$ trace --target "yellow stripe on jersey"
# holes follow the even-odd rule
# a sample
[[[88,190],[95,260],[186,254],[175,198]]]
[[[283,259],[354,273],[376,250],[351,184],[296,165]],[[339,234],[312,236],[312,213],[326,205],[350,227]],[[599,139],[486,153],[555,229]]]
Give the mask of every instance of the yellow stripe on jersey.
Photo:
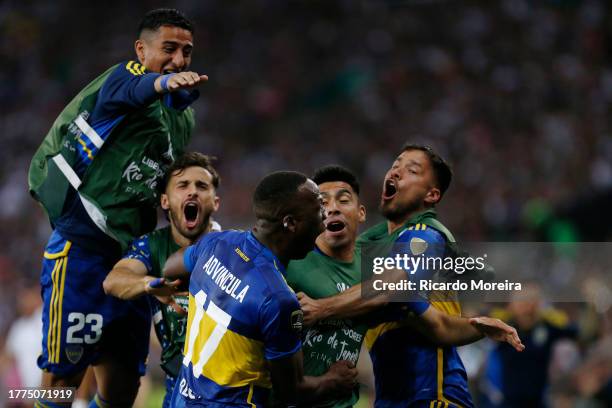
[[[65,284],[66,273],[68,261],[67,256],[64,260],[61,273],[61,282],[59,296],[59,309],[58,318],[56,346],[56,350],[55,354],[56,358],[58,364],[59,363],[60,349],[61,341],[62,315],[63,299]]]
[[[71,241],[66,241],[66,242],[61,252],[55,253],[44,252],[44,257],[51,260],[66,256],[71,247]]]
[[[439,310],[453,316],[461,316],[461,304],[457,300],[456,293],[453,291],[432,291],[429,296],[430,296],[429,300],[432,306],[438,310]]]
[[[54,362],[53,356],[53,352],[54,348],[51,345],[55,334],[54,327],[54,322],[56,314],[54,311],[54,302],[57,296],[56,286],[55,282],[58,280],[55,277],[56,271],[61,268],[62,260],[56,261],[53,269],[51,273],[51,279],[53,286],[51,298],[49,305],[49,327],[47,335],[47,346],[48,362]]]
[[[143,75],[144,71],[141,72],[141,67],[144,69],[141,65],[133,61],[129,61],[126,65],[126,69],[131,73],[136,76]]]
[[[377,326],[368,330],[364,338],[364,343],[367,349],[371,350],[375,343],[378,338],[383,334],[388,331],[402,327],[407,325],[407,322],[397,321],[393,322],[388,322],[380,324]]]
[[[444,377],[444,352],[442,348],[437,348],[437,398],[441,403],[441,408],[447,408],[451,403],[458,408],[462,408],[464,407],[454,402],[449,401],[444,395],[443,391],[444,389],[443,379]]]
[[[254,385],[252,383],[249,388],[249,392],[247,398],[247,403],[251,405],[252,408],[257,408],[255,404],[252,401],[253,393],[254,389]]]
[[[49,327],[47,335],[47,349],[49,362],[54,363],[59,363],[61,330],[63,295],[65,283],[65,276],[67,264],[67,255],[71,247],[71,241],[67,241],[61,251],[57,253],[50,253],[45,251],[44,258],[51,260],[56,260],[54,267],[51,274],[51,278],[53,286],[49,309]]]

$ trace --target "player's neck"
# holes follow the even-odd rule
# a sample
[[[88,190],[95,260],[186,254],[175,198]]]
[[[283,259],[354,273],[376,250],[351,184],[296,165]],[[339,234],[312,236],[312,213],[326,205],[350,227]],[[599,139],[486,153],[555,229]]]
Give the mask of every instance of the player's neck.
[[[354,257],[355,241],[343,246],[333,248],[326,244],[326,242],[319,236],[316,241],[317,246],[321,252],[331,258],[344,262],[352,262]]]
[[[411,218],[416,215],[428,209],[425,206],[409,211],[404,214],[393,219],[387,219],[388,234],[391,234],[403,226],[404,226],[407,221],[411,219]]]
[[[272,233],[266,233],[266,228],[261,226],[255,226],[252,230],[253,234],[258,241],[269,249],[278,259],[282,265],[286,268],[289,262],[289,258],[286,254],[286,243],[284,238]]]

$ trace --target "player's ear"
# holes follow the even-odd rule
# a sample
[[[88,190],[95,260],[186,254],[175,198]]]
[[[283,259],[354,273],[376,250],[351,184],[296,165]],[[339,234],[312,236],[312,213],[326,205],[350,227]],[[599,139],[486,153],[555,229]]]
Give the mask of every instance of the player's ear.
[[[291,215],[286,215],[282,218],[281,223],[281,227],[285,230],[289,232],[295,232],[297,226],[296,223],[296,219]]]
[[[359,207],[359,223],[364,223],[366,220],[366,210],[365,206],[360,204]]]
[[[134,44],[136,54],[140,63],[144,66],[145,53],[145,49],[146,45],[143,39],[139,39],[135,41],[135,46]]]
[[[440,201],[441,197],[441,193],[439,189],[435,187],[432,187],[428,192],[425,197],[424,202],[430,205],[434,205],[438,203]]]
[[[218,210],[220,203],[220,199],[219,197],[215,195],[213,203],[213,212],[219,211]]]
[[[163,210],[169,210],[170,208],[168,196],[167,194],[161,194],[160,200],[160,204]]]

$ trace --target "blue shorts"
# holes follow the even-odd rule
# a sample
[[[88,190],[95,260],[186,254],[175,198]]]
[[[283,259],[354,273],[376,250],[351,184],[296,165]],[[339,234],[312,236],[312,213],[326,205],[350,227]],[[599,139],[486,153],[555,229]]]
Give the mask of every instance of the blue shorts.
[[[138,370],[140,375],[144,375],[148,350],[151,319],[151,311],[148,298],[145,296],[135,301],[125,301],[105,295],[102,284],[106,276],[117,260],[89,251],[65,239],[54,230],[45,249],[40,283],[43,302],[43,345],[42,352],[38,359],[38,365],[41,369],[55,374],[61,377],[70,376],[82,371],[89,365],[96,362],[103,352],[111,352],[113,356],[126,365],[126,370]]]
[[[163,403],[162,408],[185,408],[185,400],[178,395],[174,401],[174,391],[177,380],[177,378],[166,375],[165,381],[166,391]]]

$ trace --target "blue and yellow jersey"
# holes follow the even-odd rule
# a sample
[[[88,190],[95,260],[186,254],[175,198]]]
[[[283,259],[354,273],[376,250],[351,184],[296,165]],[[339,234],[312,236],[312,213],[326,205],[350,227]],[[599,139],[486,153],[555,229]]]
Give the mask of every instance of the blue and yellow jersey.
[[[185,266],[191,273],[189,292],[189,311],[183,364],[177,385],[179,393],[189,405],[205,405],[209,407],[235,406],[252,407],[266,405],[272,385],[267,361],[292,355],[301,349],[300,335],[302,322],[302,313],[296,297],[285,281],[283,267],[271,251],[257,240],[251,232],[227,231],[208,234],[197,243],[186,250],[184,257]]]
[[[468,388],[466,372],[455,347],[437,347],[428,339],[416,331],[405,322],[399,320],[381,324],[367,332],[365,342],[372,360],[375,378],[377,408],[387,407],[408,406],[413,403],[428,404],[435,408],[458,407],[473,407]],[[400,251],[408,251],[410,256],[444,257],[446,250],[446,242],[444,236],[437,230],[424,224],[416,224],[403,229],[396,238],[394,248],[394,255]],[[459,315],[461,311],[458,302],[449,300],[444,294],[429,293],[430,305],[451,315]],[[414,271],[417,276],[425,278],[423,270]],[[418,313],[424,312],[426,307],[413,308]]]

